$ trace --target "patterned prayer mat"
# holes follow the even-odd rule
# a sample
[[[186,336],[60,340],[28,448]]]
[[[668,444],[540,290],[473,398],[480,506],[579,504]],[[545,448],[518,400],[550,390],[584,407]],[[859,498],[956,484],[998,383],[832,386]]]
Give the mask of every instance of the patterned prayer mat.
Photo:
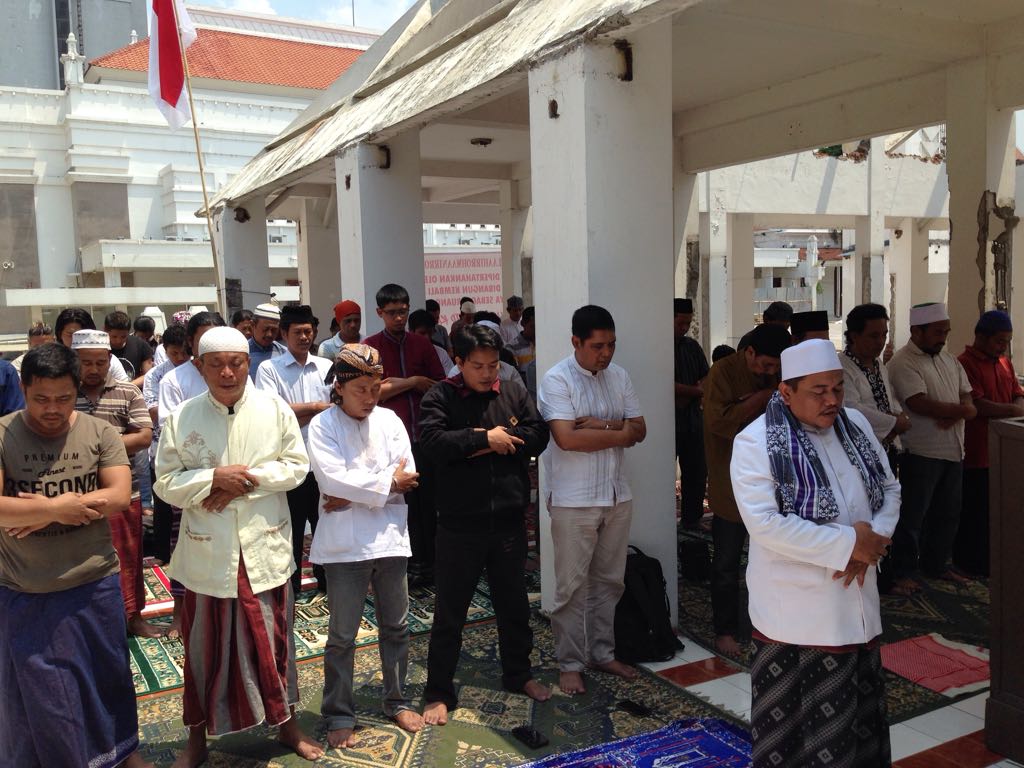
[[[882,595],[883,644],[889,644],[937,632],[950,641],[984,649],[988,648],[990,597],[987,581],[971,581],[963,583],[944,580],[924,580],[922,591],[911,596]],[[679,628],[704,647],[713,651],[714,638],[709,583],[679,580]],[[890,671],[886,676],[889,723],[897,723],[949,704],[951,699]],[[741,626],[741,634],[749,638],[750,626],[746,611],[748,592],[741,572],[740,599],[745,626]],[[710,533],[680,531],[680,541],[706,541],[710,553],[712,547]],[[749,669],[750,663],[749,653],[734,661]],[[961,696],[973,695],[977,689],[957,694]]]
[[[150,639],[133,637],[129,639],[130,660],[137,695],[146,695],[178,687],[183,684],[183,665],[184,649],[181,640],[164,638]],[[308,579],[314,589],[308,589],[297,596],[294,629],[297,660],[301,662],[323,655],[329,623],[329,612],[326,596],[315,591],[315,579],[304,571],[304,587]],[[409,628],[413,635],[428,633],[432,625],[435,594],[434,587],[415,587],[410,590]],[[478,585],[469,609],[468,624],[490,619],[494,616],[485,575]],[[376,643],[378,635],[372,595],[367,595],[356,643],[359,647]],[[539,570],[526,573],[531,604],[539,607],[540,599]],[[166,578],[159,569],[147,569],[147,584],[162,583]],[[155,625],[170,625],[171,615],[166,614],[149,620]]]
[[[937,633],[922,636],[887,644],[882,647],[882,659],[885,669],[928,689],[948,697],[953,698],[987,689],[990,683],[989,653],[986,649],[951,641]]]
[[[531,759],[605,743],[648,732],[679,719],[722,717],[718,711],[681,688],[647,671],[629,682],[605,674],[587,674],[587,693],[572,698],[557,691],[549,702],[541,703],[501,690],[495,623],[487,622],[466,629],[457,679],[461,707],[450,714],[448,726],[426,728],[414,736],[400,730],[380,714],[381,680],[377,648],[364,646],[356,651],[355,668],[360,745],[350,750],[332,750],[314,765],[318,768],[333,768],[337,766],[397,768],[483,768],[517,765]],[[178,692],[139,699],[138,708],[144,756],[162,768],[171,764],[187,736],[181,722],[181,697]],[[273,730],[265,727],[211,741],[209,768],[279,768],[310,765],[276,744]],[[301,700],[299,719],[302,726],[323,742],[327,732],[319,714],[323,681],[322,664],[314,662],[299,665]],[[534,664],[538,679],[551,686],[558,678],[550,626],[538,617],[533,622],[535,637]],[[426,677],[427,635],[419,635],[411,640],[407,692],[419,708]],[[550,745],[533,753],[511,736],[512,728],[528,723],[549,737]],[[648,705],[657,717],[639,718],[616,709],[617,701],[629,699]],[[741,723],[733,723],[742,734]]]
[[[520,768],[663,768],[742,768],[749,765],[751,758],[751,745],[747,733],[731,724],[717,719],[686,719],[652,732],[589,748],[546,758],[526,764]]]

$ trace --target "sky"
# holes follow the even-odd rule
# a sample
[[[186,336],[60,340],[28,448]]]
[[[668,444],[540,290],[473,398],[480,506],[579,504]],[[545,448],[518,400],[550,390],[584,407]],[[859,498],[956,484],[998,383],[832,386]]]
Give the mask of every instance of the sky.
[[[216,5],[240,10],[348,25],[352,24],[352,9],[354,1],[356,26],[380,30],[386,30],[413,4],[414,0],[197,0],[198,4]]]

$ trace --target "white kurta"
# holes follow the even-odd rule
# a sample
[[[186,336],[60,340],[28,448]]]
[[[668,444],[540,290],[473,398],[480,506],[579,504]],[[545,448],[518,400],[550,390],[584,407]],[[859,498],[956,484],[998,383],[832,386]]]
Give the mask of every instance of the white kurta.
[[[776,500],[766,443],[764,414],[748,426],[735,438],[731,467],[732,482],[740,514],[750,536],[749,561],[746,577],[750,597],[749,612],[753,626],[770,640],[796,645],[837,646],[865,643],[882,633],[876,570],[869,567],[862,587],[855,581],[848,587],[832,576],[847,567],[855,542],[854,522],[869,521],[875,532],[890,537],[896,527],[900,505],[900,485],[891,473],[883,451],[864,416],[847,407],[846,414],[869,437],[886,473],[883,506],[872,515],[865,486],[857,468],[852,465],[833,429],[821,431],[804,426],[817,452],[841,513],[835,521],[820,525],[794,514],[782,516]]]
[[[285,583],[295,569],[292,549],[290,516],[285,492],[301,485],[308,471],[308,458],[294,413],[280,398],[249,385],[231,412],[209,394],[189,400],[171,414],[163,426],[157,454],[155,493],[170,504],[182,508],[181,532],[168,570],[172,577],[194,592],[218,598],[237,598],[237,574],[242,556],[253,591],[257,594]],[[216,467],[244,464],[259,483],[251,492],[232,501],[220,512],[208,512],[201,504],[210,494]]]
[[[408,509],[402,494],[390,492],[393,475],[401,459],[406,459],[405,471],[416,472],[407,431],[401,419],[390,409],[376,407],[366,419],[358,420],[346,415],[338,405],[316,415],[310,422],[307,437],[311,466],[322,494],[349,500],[349,506],[325,513],[321,496],[319,521],[310,552],[311,561],[320,564],[361,561],[387,557],[410,557],[411,553],[407,524]]]

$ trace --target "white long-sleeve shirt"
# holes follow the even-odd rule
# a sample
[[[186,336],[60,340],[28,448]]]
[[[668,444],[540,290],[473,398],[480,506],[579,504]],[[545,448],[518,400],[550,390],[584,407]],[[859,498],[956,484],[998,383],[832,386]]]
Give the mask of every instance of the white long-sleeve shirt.
[[[740,514],[750,536],[749,561],[746,577],[750,597],[749,610],[753,627],[770,639],[788,644],[812,646],[839,646],[866,643],[882,633],[876,569],[869,567],[862,587],[855,581],[847,588],[832,575],[847,568],[856,538],[853,523],[868,521],[876,533],[891,537],[898,519],[900,506],[900,485],[891,473],[883,451],[864,416],[848,407],[845,414],[868,436],[886,473],[883,506],[873,514],[860,472],[851,463],[834,431],[804,427],[818,454],[841,514],[836,520],[822,525],[793,514],[782,516],[776,500],[766,443],[764,414],[748,426],[735,439],[731,464],[732,483]]]
[[[876,438],[881,441],[891,432],[896,423],[898,414],[902,413],[902,408],[892,389],[887,369],[884,365],[879,364],[879,372],[889,400],[891,414],[884,413],[878,408],[868,378],[855,361],[845,354],[840,352],[839,357],[844,373],[844,405],[861,413],[870,424]],[[898,437],[894,443],[899,447]]]
[[[174,368],[163,376],[159,384],[158,407],[158,424],[161,428],[168,417],[172,413],[184,402],[208,391],[208,386],[192,360]]]
[[[296,404],[314,402],[329,402],[331,389],[324,380],[334,365],[329,359],[309,354],[304,365],[300,365],[290,351],[283,354],[262,362],[257,370],[255,381],[257,388],[275,393],[290,404]],[[301,427],[303,439],[307,438],[308,424]]]
[[[318,564],[361,561],[387,557],[409,557],[411,553],[407,524],[408,509],[402,494],[391,492],[392,478],[400,460],[405,459],[405,471],[416,472],[407,431],[401,419],[390,409],[377,407],[363,420],[354,419],[343,412],[339,405],[315,415],[309,424],[307,442],[311,465],[321,492],[320,515],[310,554],[310,560]],[[329,512],[323,512],[323,494],[348,500],[349,506]]]
[[[310,466],[294,412],[278,396],[247,386],[241,398],[230,410],[208,394],[189,400],[169,416],[163,427],[157,454],[155,493],[163,500],[182,509],[181,533],[169,566],[171,576],[196,593],[219,598],[236,598],[239,561],[243,557],[252,589],[257,594],[285,583],[295,568],[292,551],[290,515],[285,493],[302,484]],[[215,468],[237,464],[246,465],[259,484],[246,495],[233,500],[220,512],[208,512],[201,504],[211,493]]]

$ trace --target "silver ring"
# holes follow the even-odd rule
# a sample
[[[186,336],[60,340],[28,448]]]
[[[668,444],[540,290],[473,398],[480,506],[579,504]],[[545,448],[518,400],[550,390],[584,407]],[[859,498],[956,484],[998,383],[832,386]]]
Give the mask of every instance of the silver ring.
[[[246,489],[251,490],[254,486],[254,484],[249,480],[245,480],[244,483]]]

